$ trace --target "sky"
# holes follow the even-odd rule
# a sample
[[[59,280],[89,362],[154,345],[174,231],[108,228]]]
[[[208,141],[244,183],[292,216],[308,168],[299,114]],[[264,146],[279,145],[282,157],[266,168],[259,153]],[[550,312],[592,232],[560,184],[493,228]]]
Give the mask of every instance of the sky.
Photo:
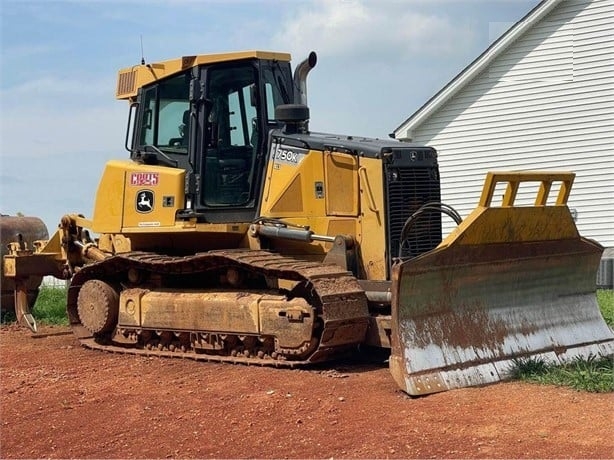
[[[117,70],[139,63],[142,55],[148,63],[189,55],[256,49],[290,52],[295,66],[313,50],[318,54],[318,64],[308,77],[308,100],[311,115],[310,130],[323,132],[385,138],[486,49],[498,37],[535,7],[540,0],[139,0],[73,1],[31,0],[0,0],[0,213],[9,214],[21,213],[41,217],[52,232],[64,213],[79,213],[91,218],[97,185],[106,161],[129,157],[124,147],[128,110],[127,102],[115,100]]]

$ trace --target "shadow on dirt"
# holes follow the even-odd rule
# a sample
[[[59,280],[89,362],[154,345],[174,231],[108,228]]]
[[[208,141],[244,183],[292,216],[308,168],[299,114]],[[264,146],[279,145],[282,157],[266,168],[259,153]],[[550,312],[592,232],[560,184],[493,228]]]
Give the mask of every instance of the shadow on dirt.
[[[347,376],[350,374],[357,374],[379,370],[388,368],[388,360],[390,353],[389,349],[384,349],[372,347],[361,347],[359,351],[350,352],[346,355],[335,360],[322,363],[313,364],[304,370],[306,370],[338,377]]]

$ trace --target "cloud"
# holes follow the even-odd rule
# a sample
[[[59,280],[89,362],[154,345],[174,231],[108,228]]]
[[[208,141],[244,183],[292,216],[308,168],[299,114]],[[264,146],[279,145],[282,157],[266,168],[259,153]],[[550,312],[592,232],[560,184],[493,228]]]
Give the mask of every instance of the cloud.
[[[412,2],[392,2],[388,1],[368,2],[357,0],[336,1],[332,0],[319,0],[314,2],[302,3],[291,14],[273,37],[272,41],[290,48],[294,55],[306,56],[309,50],[316,49],[321,56],[344,58],[354,58],[366,56],[370,59],[384,60],[391,58],[405,60],[418,56],[434,56],[442,58],[459,53],[459,48],[470,46],[475,42],[475,35],[468,22],[456,22],[448,15],[432,13],[412,9]]]
[[[4,62],[5,60],[28,59],[35,58],[42,55],[57,54],[60,52],[65,52],[68,47],[53,45],[46,43],[25,44],[21,43],[10,47],[6,46],[3,46],[1,55]],[[3,62],[3,66],[9,64],[7,63]]]
[[[2,109],[2,116],[0,120],[0,157],[5,158],[16,156],[20,158],[56,155],[60,153],[83,152],[101,152],[115,148],[116,152],[122,148],[127,118],[127,103],[114,100],[115,81],[111,78],[64,78],[60,75],[48,74],[10,86],[5,85],[0,92],[0,105]]]
[[[16,157],[2,159],[2,171],[17,171],[19,180],[5,181],[4,175],[0,179],[0,212],[13,215],[19,212],[40,217],[52,232],[63,214],[70,213],[82,213],[91,218],[96,188],[106,159],[101,155],[90,155],[86,152],[79,154],[61,154],[33,159],[26,157],[22,158]]]
[[[0,174],[0,182],[4,188],[4,186],[10,186],[18,184],[23,183],[23,180],[19,177],[14,176],[6,174]]]
[[[26,158],[52,156],[62,153],[82,153],[85,157],[94,153],[109,151],[122,152],[127,119],[127,107],[118,102],[116,106],[102,107],[84,107],[77,111],[67,110],[61,111],[51,108],[39,106],[10,110],[10,116],[3,116],[0,128],[0,157],[4,159],[13,158],[17,161]]]
[[[80,79],[65,78],[60,75],[48,74],[12,85],[4,85],[0,93],[0,99],[2,103],[10,105],[14,104],[18,106],[23,104],[23,97],[32,97],[34,102],[49,99],[62,98],[62,105],[71,100],[80,99],[84,97],[94,100],[103,95],[106,95],[107,99],[112,99],[114,95],[115,85],[114,79],[108,78],[98,80],[92,79],[92,75],[83,78],[87,78],[87,83]]]
[[[313,130],[384,138],[415,108],[424,102],[426,95],[434,93],[457,72],[480,50],[478,30],[473,16],[458,2],[450,0],[438,2],[413,0],[398,1],[384,0],[377,1],[361,0],[316,0],[308,2],[285,3],[284,19],[271,39],[271,48],[291,52],[295,65],[306,57],[311,50],[315,50],[319,58],[317,67],[308,78],[309,105],[312,117],[310,126]]]

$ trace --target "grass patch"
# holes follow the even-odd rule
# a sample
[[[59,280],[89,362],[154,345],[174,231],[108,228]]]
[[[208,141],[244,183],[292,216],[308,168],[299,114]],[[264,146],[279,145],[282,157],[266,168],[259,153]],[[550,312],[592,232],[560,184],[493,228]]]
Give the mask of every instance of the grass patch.
[[[614,290],[597,290],[597,300],[602,314],[604,318],[606,323],[611,327],[609,328],[614,328]]]
[[[514,367],[512,373],[513,378],[536,383],[570,387],[581,391],[601,393],[614,392],[614,360],[610,357],[596,356],[592,355],[585,359],[576,359],[566,365],[550,365],[539,359],[533,358],[514,360]]]
[[[39,295],[33,309],[32,313],[37,322],[44,324],[68,325],[68,320],[66,310],[67,289],[63,287],[55,287],[41,286]]]

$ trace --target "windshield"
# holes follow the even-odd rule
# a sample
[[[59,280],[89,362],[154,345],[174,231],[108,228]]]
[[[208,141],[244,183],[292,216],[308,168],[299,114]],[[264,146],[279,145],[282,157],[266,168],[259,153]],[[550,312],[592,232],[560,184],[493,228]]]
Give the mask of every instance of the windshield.
[[[161,150],[172,153],[187,154],[188,148],[189,118],[189,74],[180,74],[146,90],[143,99],[143,114],[139,140],[139,145],[143,146],[150,145],[154,146]]]

